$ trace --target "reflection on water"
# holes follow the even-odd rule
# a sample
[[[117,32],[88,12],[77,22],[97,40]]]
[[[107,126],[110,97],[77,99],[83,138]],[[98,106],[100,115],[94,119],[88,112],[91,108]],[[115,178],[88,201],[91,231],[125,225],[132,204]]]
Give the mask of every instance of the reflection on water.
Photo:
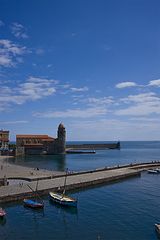
[[[58,212],[65,213],[66,212],[68,214],[74,215],[78,215],[78,208],[74,207],[69,206],[71,207],[61,205],[57,203],[52,201],[53,200],[49,200],[50,205],[54,205],[52,206],[55,207],[60,211]]]
[[[6,217],[1,218],[0,216],[0,225],[3,226],[6,224]]]
[[[45,214],[44,208],[35,208],[35,209],[24,205],[23,207],[32,213],[33,213],[33,216],[36,216],[36,214],[41,214],[41,217],[44,217],[44,212]]]
[[[112,166],[130,163],[134,163],[152,161],[159,160],[160,152],[160,142],[121,142],[121,150],[97,150],[95,154],[77,154],[55,155],[35,155],[22,157],[18,157],[14,159],[9,159],[8,161],[13,163],[30,167],[37,168],[52,170],[63,171],[67,168],[71,171],[75,171],[86,170],[94,169],[106,166]]]
[[[61,171],[65,171],[66,167],[66,155],[62,154],[63,155],[35,155],[25,156],[21,156],[14,158],[9,159],[8,162],[13,163],[19,165],[23,165],[35,168],[40,168],[54,170]]]

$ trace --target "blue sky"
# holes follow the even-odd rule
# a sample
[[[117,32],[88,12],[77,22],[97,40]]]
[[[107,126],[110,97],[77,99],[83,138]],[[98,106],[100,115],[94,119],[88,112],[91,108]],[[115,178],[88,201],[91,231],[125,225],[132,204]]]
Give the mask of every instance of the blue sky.
[[[160,140],[160,25],[160,2],[156,0],[71,0],[33,0],[0,0],[0,128],[9,129],[11,134],[11,139],[14,140],[16,134],[48,134],[56,137],[57,126],[62,121],[67,131],[67,140]]]

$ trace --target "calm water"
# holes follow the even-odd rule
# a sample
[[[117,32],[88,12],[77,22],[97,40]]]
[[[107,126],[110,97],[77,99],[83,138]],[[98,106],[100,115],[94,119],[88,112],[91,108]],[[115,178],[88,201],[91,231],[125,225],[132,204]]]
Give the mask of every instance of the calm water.
[[[6,222],[0,222],[0,240],[31,240],[36,239],[40,240],[44,239],[67,240],[92,240],[96,239],[115,240],[148,240],[157,239],[154,227],[154,222],[160,222],[160,175],[154,175],[143,173],[141,177],[138,177],[117,183],[94,188],[78,192],[71,193],[71,195],[78,198],[78,206],[77,210],[64,208],[54,205],[48,201],[48,197],[44,198],[45,203],[45,207],[44,211],[35,211],[24,208],[21,202],[16,204],[4,205],[7,212]],[[156,160],[160,160],[160,142],[123,142],[121,151],[113,150],[99,151],[94,155],[67,155],[66,158],[57,156],[41,157],[30,157],[27,159],[16,159],[13,161],[19,164],[57,170],[63,170],[67,167],[72,170],[90,169],[99,167],[126,163]]]

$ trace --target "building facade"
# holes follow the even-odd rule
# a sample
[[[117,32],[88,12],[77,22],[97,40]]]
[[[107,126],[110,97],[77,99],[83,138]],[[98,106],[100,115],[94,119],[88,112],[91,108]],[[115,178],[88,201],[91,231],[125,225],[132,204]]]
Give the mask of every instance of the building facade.
[[[9,131],[1,130],[0,131],[0,149],[3,150],[8,150],[9,140]]]
[[[16,135],[16,155],[29,155],[48,154],[63,154],[65,153],[66,139],[66,131],[64,126],[62,123],[58,125],[57,138],[54,138],[47,135]]]

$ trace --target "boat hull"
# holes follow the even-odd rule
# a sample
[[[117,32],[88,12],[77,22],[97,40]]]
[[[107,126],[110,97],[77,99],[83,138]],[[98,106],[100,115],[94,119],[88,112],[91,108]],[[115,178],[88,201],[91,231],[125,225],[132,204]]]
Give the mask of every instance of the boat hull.
[[[73,198],[67,196],[63,196],[63,195],[58,193],[54,193],[50,192],[49,194],[50,200],[54,201],[54,202],[64,206],[73,207],[77,207],[77,200]]]
[[[40,203],[36,201],[32,200],[25,199],[23,200],[24,206],[29,207],[35,209],[39,209],[44,207],[44,204],[42,203]]]
[[[148,173],[151,174],[159,174],[160,172],[156,170],[148,170]]]
[[[4,218],[6,214],[7,213],[3,210],[0,210],[0,218]]]

